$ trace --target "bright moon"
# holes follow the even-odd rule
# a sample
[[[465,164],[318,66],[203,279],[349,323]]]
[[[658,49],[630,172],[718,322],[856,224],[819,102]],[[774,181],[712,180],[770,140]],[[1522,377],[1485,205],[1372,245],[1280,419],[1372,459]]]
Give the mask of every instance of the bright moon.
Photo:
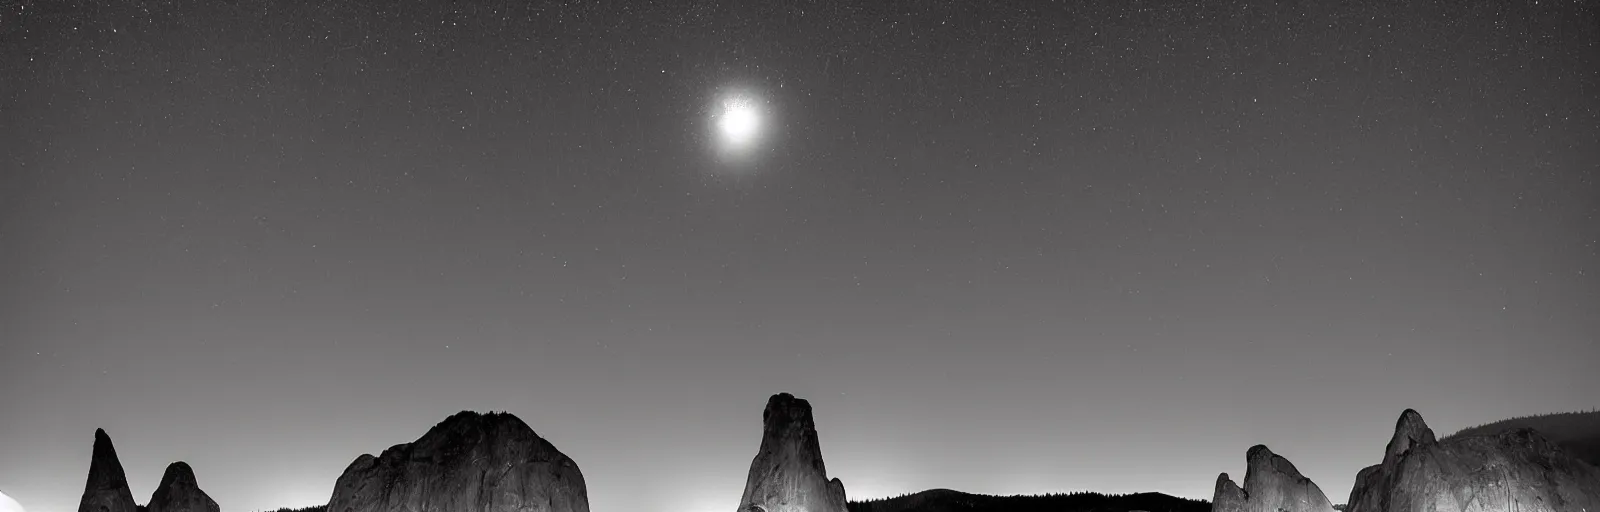
[[[749,142],[758,131],[760,122],[759,114],[747,98],[734,98],[726,101],[718,123],[720,130],[727,141],[735,145],[741,146]]]
[[[720,96],[712,110],[711,125],[716,141],[717,151],[726,162],[741,162],[757,155],[756,149],[765,137],[765,124],[768,113],[764,105],[756,95],[748,91],[735,92],[731,91]]]

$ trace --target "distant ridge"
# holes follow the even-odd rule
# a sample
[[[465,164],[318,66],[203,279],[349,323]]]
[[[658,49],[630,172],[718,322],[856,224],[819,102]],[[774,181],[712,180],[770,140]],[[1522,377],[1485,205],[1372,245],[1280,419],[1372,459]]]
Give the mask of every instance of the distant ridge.
[[[269,511],[263,511],[266,512],[322,512],[326,511],[327,507],[326,505],[317,505],[315,506],[311,506],[300,508],[285,507]]]
[[[1547,439],[1561,446],[1580,460],[1593,466],[1600,467],[1600,410],[1594,411],[1557,413],[1527,416],[1503,420],[1467,428],[1446,437],[1440,441],[1461,437],[1496,435],[1523,428],[1530,428],[1536,430]]]
[[[1084,492],[1053,494],[998,496],[975,494],[940,488],[888,498],[851,502],[847,504],[849,512],[1128,512],[1135,511],[1158,512],[1210,512],[1211,505],[1208,501],[1187,499],[1154,492],[1119,495]]]

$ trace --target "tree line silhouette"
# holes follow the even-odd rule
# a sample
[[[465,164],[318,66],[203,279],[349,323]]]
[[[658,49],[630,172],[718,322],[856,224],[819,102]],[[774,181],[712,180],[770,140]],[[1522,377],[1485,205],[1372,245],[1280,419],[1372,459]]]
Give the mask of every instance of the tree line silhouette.
[[[851,502],[847,504],[850,512],[1122,512],[1135,511],[1158,512],[1210,512],[1210,502],[1176,497],[1159,493],[1105,494],[1089,492],[1055,493],[1029,495],[995,496],[971,494],[945,489],[938,489],[886,498]]]

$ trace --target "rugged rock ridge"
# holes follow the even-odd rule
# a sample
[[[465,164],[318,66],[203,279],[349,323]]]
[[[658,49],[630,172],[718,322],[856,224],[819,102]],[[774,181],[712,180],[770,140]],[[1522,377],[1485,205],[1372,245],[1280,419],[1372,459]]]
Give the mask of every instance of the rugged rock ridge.
[[[1395,434],[1386,449],[1382,463],[1364,469],[1358,474],[1349,502],[1349,512],[1486,512],[1551,510],[1558,511],[1600,510],[1600,471],[1580,461],[1532,429],[1521,429],[1490,435],[1462,436],[1438,441],[1417,412],[1408,408],[1397,422]]]
[[[841,480],[827,478],[810,404],[788,393],[781,393],[770,397],[763,414],[763,436],[759,451],[752,462],[738,512],[847,512],[845,491]]]
[[[124,470],[109,437],[103,429],[96,429],[91,464],[84,491],[80,501],[78,512],[136,512],[137,506],[130,491]]]
[[[167,467],[161,481],[146,508],[148,512],[220,512],[217,503],[199,488],[194,472],[187,463],[180,461],[171,464]]]
[[[1243,488],[1235,484],[1225,472],[1219,475],[1215,488],[1212,507],[1213,512],[1334,512],[1334,508],[1318,486],[1299,472],[1295,466],[1286,459],[1274,453],[1264,445],[1257,445],[1247,450],[1247,466]]]
[[[1416,411],[1407,410],[1398,421],[1394,438],[1386,450],[1384,462],[1362,470],[1352,491],[1350,502],[1352,512],[1404,512],[1428,510],[1443,510],[1464,512],[1514,510],[1596,510],[1600,497],[1600,471],[1579,461],[1532,429],[1520,429],[1489,435],[1463,436],[1441,441],[1435,440]]]
[[[366,453],[356,458],[339,477],[327,508],[327,512],[385,512],[405,510],[422,512],[464,510],[483,512],[589,512],[586,484],[576,463],[510,413],[482,414],[465,410],[442,421],[413,443],[394,445],[376,457]]]

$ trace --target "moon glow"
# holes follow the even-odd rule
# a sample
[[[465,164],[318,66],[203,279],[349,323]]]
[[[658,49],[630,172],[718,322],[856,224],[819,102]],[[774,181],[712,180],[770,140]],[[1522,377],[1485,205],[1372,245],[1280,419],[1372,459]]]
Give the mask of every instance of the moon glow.
[[[718,128],[727,142],[735,146],[742,146],[749,143],[756,135],[760,127],[760,114],[747,98],[733,98],[724,102],[724,107],[718,122]]]
[[[747,90],[739,91],[723,91],[715,101],[711,110],[710,126],[717,152],[724,163],[747,163],[759,153],[755,150],[762,144],[765,137],[769,113],[765,103],[752,91]]]
[[[718,114],[717,121],[717,129],[722,135],[723,140],[734,147],[746,146],[762,128],[762,116],[755,105],[749,98],[729,98],[722,102],[722,114]]]

